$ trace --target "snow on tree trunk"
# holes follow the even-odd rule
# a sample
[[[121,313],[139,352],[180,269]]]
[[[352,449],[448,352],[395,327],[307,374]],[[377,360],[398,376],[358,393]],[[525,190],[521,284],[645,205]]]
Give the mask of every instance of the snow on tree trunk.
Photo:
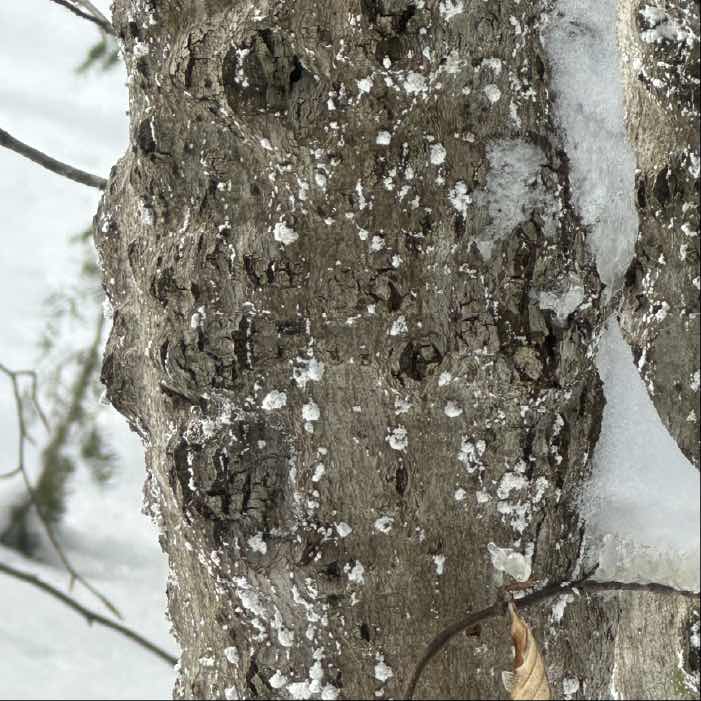
[[[146,505],[162,529],[162,545],[170,557],[169,612],[182,653],[175,695],[182,698],[397,698],[426,642],[459,615],[491,603],[506,576],[555,580],[580,574],[584,536],[576,502],[600,428],[603,395],[592,352],[604,312],[602,289],[575,201],[565,139],[552,107],[551,70],[540,36],[545,6],[531,0],[472,2],[465,0],[297,0],[293,2],[115,0],[114,25],[124,44],[130,87],[131,149],[113,170],[95,226],[114,317],[102,373],[111,400],[145,441],[147,461]],[[546,662],[556,694],[608,696],[613,682],[624,695],[646,685],[679,696],[673,677],[689,620],[686,604],[640,595],[558,601],[528,619],[546,646]],[[491,698],[503,695],[498,672],[511,666],[507,621],[465,635],[429,665],[416,694],[434,698]],[[638,644],[638,614],[627,605],[645,607],[648,625],[665,627],[632,664],[619,656]]]
[[[693,0],[673,0],[662,5],[625,0],[621,14],[622,49],[624,56],[628,132],[637,154],[636,193],[641,231],[636,246],[636,258],[626,277],[626,302],[622,321],[634,351],[634,356],[661,418],[687,457],[699,468],[700,309],[699,304],[699,177],[701,166],[699,155],[699,4]]]

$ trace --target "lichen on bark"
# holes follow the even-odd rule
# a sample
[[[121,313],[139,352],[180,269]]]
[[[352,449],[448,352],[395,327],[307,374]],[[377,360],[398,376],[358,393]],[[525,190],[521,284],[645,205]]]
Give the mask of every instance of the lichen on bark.
[[[147,463],[146,500],[170,560],[169,612],[182,653],[175,695],[181,698],[367,698],[398,695],[425,643],[458,612],[491,603],[503,576],[491,566],[489,543],[519,551],[537,578],[553,580],[574,574],[583,541],[576,501],[599,430],[603,398],[591,351],[602,318],[601,286],[571,201],[567,156],[552,116],[548,71],[538,32],[544,5],[527,0],[479,3],[394,0],[253,2],[115,0],[114,20],[129,71],[131,147],[113,170],[96,222],[96,239],[115,316],[102,370],[109,397],[145,440]],[[547,634],[554,679],[575,674],[593,695],[606,693],[614,664],[615,604],[582,598],[568,606],[573,626],[552,632],[547,609],[533,617],[532,627]],[[498,697],[502,692],[492,671],[509,659],[507,628],[488,626],[450,647],[428,669],[418,693],[432,698]],[[501,220],[490,198],[490,146],[521,143],[535,158],[513,191],[524,198]],[[542,294],[566,290],[573,280],[582,290],[581,302],[565,314],[541,303]]]

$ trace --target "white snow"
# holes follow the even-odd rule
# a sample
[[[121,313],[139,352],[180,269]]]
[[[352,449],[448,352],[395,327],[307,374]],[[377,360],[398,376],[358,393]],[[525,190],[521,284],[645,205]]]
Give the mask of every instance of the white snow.
[[[508,236],[518,224],[531,218],[532,212],[537,211],[542,217],[545,235],[549,238],[555,237],[560,211],[560,203],[554,193],[547,191],[541,180],[541,170],[547,162],[546,156],[539,147],[531,143],[515,139],[495,142],[487,147],[488,166],[486,190],[475,191],[473,197],[475,205],[487,207],[490,222],[483,230],[481,237],[489,244]]]
[[[539,298],[539,305],[541,309],[554,311],[557,320],[562,326],[566,323],[568,316],[576,310],[583,302],[585,298],[584,289],[582,285],[579,281],[571,281],[565,291],[559,293],[554,291],[541,291]]]
[[[490,542],[487,547],[494,568],[499,572],[503,572],[509,575],[517,581],[525,581],[529,579],[531,572],[531,561],[532,553],[525,555],[511,548],[502,548],[491,542]]]
[[[593,456],[593,475],[583,497],[582,511],[588,527],[588,538],[593,541],[591,557],[598,557],[600,566],[598,578],[628,581],[654,581],[685,589],[699,590],[699,530],[700,524],[699,473],[682,453],[660,419],[633,362],[632,354],[615,321],[610,321],[601,343],[596,362],[604,384],[606,400],[600,437]]]
[[[631,260],[638,229],[638,218],[634,203],[634,175],[636,163],[635,155],[628,141],[624,121],[624,96],[616,33],[617,21],[617,0],[598,0],[595,6],[576,0],[561,0],[555,8],[543,33],[543,40],[552,68],[557,118],[565,132],[565,148],[569,159],[573,201],[585,224],[592,228],[590,242],[602,281],[608,286],[607,295],[618,285]]]

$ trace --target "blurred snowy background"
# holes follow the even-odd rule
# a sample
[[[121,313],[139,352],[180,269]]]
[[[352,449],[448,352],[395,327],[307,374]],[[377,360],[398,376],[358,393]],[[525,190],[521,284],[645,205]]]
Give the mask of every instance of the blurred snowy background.
[[[72,240],[92,223],[100,192],[57,176],[4,149],[0,149],[0,198],[2,247],[0,257],[0,363],[13,369],[36,368],[52,424],[59,420],[80,366],[76,352],[90,348],[102,302],[100,284],[83,273],[91,258],[92,247]],[[80,75],[76,71],[101,36],[96,28],[47,0],[1,1],[0,12],[0,126],[19,139],[63,161],[104,177],[127,147],[127,78],[121,63],[104,72],[99,65]],[[111,407],[99,407],[92,385],[84,401],[109,443],[101,448],[109,460],[83,460],[80,447],[64,451],[77,468],[66,480],[63,515],[57,516],[57,534],[75,568],[121,610],[125,623],[175,656],[177,652],[165,613],[166,564],[152,522],[140,512],[144,470],[141,443]],[[2,698],[65,698],[162,699],[170,696],[175,672],[168,664],[113,631],[93,625],[45,593],[0,573],[0,673]],[[32,559],[0,544],[0,562],[31,572],[67,592],[69,579],[32,517],[27,524],[35,539]],[[17,418],[9,380],[0,374],[0,474],[17,465]],[[6,534],[13,509],[27,497],[20,477],[0,481],[0,534]],[[40,477],[39,455],[49,436],[37,421],[31,427],[38,446],[29,452],[27,464],[35,481]],[[104,614],[108,613],[96,598],[76,583],[71,594],[87,607]],[[109,15],[109,0],[94,3]]]

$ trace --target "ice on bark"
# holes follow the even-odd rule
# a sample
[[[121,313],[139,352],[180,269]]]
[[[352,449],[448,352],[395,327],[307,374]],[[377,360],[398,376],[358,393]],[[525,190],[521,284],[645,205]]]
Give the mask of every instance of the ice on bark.
[[[600,561],[596,578],[624,581],[657,582],[683,589],[699,590],[699,530],[700,524],[699,473],[681,451],[661,421],[634,364],[632,354],[616,322],[611,319],[601,341],[596,363],[603,381],[606,400],[600,437],[594,452],[592,478],[583,495],[582,512],[587,522],[590,556]]]
[[[549,161],[539,146],[520,140],[505,140],[488,145],[487,152],[489,164],[486,188],[475,192],[473,196],[474,204],[487,208],[490,222],[484,228],[478,244],[484,256],[490,258],[493,242],[507,237],[518,224],[531,218],[533,212],[537,211],[541,216],[545,235],[552,239],[556,232],[561,209],[559,200],[555,193],[547,190],[541,176],[541,170]]]
[[[617,15],[617,0],[600,0],[595,4],[573,0],[561,0],[543,32],[543,41],[552,69],[556,117],[564,133],[564,143],[570,166],[569,176],[574,204],[585,225],[591,228],[590,242],[602,281],[608,286],[608,295],[618,285],[632,258],[638,229],[638,218],[633,199],[634,193],[635,154],[627,139],[624,117],[624,95],[616,35]]]

